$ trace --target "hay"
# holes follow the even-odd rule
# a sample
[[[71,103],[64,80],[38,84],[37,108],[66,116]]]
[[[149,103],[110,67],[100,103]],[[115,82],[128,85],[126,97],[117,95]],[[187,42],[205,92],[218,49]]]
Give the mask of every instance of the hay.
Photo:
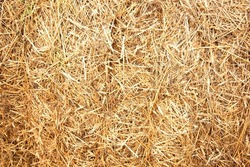
[[[249,122],[250,118],[250,9],[248,0],[233,1],[229,0],[215,1],[211,0],[199,1],[182,0],[178,1],[149,0],[141,1],[110,1],[64,0],[46,1],[32,0],[28,1],[22,0],[10,1],[6,0],[0,2],[0,124],[0,166],[205,166],[250,166]]]

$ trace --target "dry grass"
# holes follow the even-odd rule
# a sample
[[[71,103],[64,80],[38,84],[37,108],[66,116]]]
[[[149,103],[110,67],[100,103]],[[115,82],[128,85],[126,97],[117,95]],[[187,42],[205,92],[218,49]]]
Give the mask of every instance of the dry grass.
[[[200,1],[182,0],[178,1],[150,0],[127,1],[109,0],[49,0],[0,0],[0,154],[0,166],[147,166],[250,166],[250,44],[250,0],[245,0],[208,0]]]

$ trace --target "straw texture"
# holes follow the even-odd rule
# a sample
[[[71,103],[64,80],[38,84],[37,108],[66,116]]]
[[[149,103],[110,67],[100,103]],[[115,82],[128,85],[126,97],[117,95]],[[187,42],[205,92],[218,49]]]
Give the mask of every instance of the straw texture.
[[[185,167],[216,166],[250,166],[250,20],[250,0],[206,0],[202,1],[180,0],[140,0],[136,1],[102,0],[1,0],[0,5],[0,166],[104,166],[109,167],[130,166],[181,166]]]

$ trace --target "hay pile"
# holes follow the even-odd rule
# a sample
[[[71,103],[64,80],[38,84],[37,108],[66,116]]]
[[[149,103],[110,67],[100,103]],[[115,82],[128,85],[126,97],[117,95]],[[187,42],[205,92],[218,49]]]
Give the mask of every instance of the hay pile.
[[[223,0],[219,1],[211,0],[198,1],[184,0],[177,1],[151,0],[126,1],[110,0],[53,0],[1,0],[0,5],[0,142],[0,166],[147,166],[250,166],[250,47],[250,0]]]

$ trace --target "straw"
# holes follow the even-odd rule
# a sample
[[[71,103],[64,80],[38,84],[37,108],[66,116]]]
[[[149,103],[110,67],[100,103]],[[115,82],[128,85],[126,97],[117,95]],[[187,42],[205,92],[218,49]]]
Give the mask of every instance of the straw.
[[[202,1],[191,1],[187,0],[173,1],[154,0],[136,1],[106,1],[80,1],[72,0],[40,1],[36,0],[24,1],[0,1],[0,151],[0,166],[198,166],[250,166],[250,120],[250,15],[249,0],[233,1],[226,0],[218,1],[208,0]]]

